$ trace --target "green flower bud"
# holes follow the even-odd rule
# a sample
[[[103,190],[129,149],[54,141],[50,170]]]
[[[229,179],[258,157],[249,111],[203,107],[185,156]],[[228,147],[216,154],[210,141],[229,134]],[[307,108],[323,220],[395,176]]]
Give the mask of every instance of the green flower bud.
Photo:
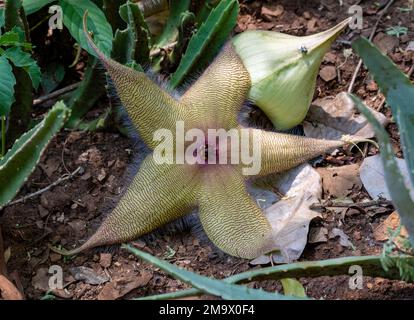
[[[232,41],[236,51],[250,74],[252,85],[249,95],[249,99],[262,109],[270,119],[276,128],[283,130],[291,128],[301,123],[304,119],[311,103],[315,88],[317,75],[323,58],[333,42],[339,34],[348,24],[351,19],[347,19],[331,29],[311,36],[298,37],[275,32],[257,30],[244,32],[236,36]]]

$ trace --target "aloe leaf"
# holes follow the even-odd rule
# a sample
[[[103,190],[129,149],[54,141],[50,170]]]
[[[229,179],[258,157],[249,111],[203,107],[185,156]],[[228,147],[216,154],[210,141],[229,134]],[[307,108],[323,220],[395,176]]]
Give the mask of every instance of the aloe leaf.
[[[85,11],[88,11],[88,27],[93,33],[95,43],[98,47],[106,56],[110,56],[112,49],[112,44],[113,34],[111,26],[106,19],[105,14],[94,3],[89,0],[60,0],[59,3],[63,11],[63,22],[73,37],[80,45],[84,49],[94,56],[96,54],[92,48],[90,48],[82,27],[83,23],[83,18]]]
[[[223,280],[224,282],[233,283],[247,283],[252,281],[271,280],[281,280],[287,278],[309,277],[313,278],[323,276],[349,275],[349,268],[354,265],[358,265],[362,267],[364,271],[364,275],[368,275],[374,277],[381,277],[393,279],[400,279],[401,275],[398,267],[392,266],[387,272],[382,268],[382,256],[355,256],[353,257],[346,257],[316,261],[298,262],[290,264],[263,268],[245,272],[232,276]],[[202,294],[202,291],[194,288],[176,292],[151,296],[140,298],[137,300],[155,300],[176,299],[198,295]],[[409,264],[414,264],[414,257],[409,256],[399,257]]]
[[[119,10],[121,5],[125,4],[126,0],[103,0],[103,11],[104,11],[108,21],[114,30],[121,30],[125,28],[125,24],[119,14]]]
[[[4,52],[4,56],[8,58],[16,67],[20,67],[24,69],[29,75],[32,81],[34,89],[37,89],[39,85],[41,77],[41,72],[40,68],[32,57],[29,53],[25,52],[19,47],[13,47],[8,49]]]
[[[275,293],[271,293],[259,290],[237,285],[199,275],[195,273],[179,268],[165,261],[159,259],[147,253],[138,250],[128,245],[123,245],[122,247],[142,259],[156,266],[173,277],[182,281],[206,293],[226,299],[231,300],[288,300],[299,299],[297,298],[283,295]]]
[[[387,185],[389,191],[394,204],[401,218],[402,223],[406,228],[410,236],[411,243],[414,243],[414,195],[410,195],[409,189],[405,184],[403,177],[396,162],[392,146],[388,135],[386,131],[380,123],[360,99],[353,95],[349,95],[362,114],[366,117],[373,127],[376,133],[380,146],[380,153],[384,169],[385,178]],[[397,114],[401,112],[401,110],[397,109]]]
[[[57,0],[23,0],[23,6],[27,15],[33,14],[34,13],[38,11],[47,5],[52,3]]]
[[[0,36],[1,34],[1,28],[3,28],[5,24],[4,8],[0,8]]]
[[[122,19],[126,22],[128,26],[127,31],[129,35],[131,44],[130,45],[131,53],[130,51],[131,59],[127,61],[130,62],[130,60],[134,60],[141,65],[145,65],[149,64],[150,60],[150,49],[151,43],[150,32],[146,23],[144,17],[137,4],[128,2],[120,7],[120,15]]]
[[[16,81],[13,71],[12,67],[5,56],[0,56],[0,75],[1,73],[0,82],[0,116],[5,116],[9,114],[11,105],[15,102],[14,94],[14,88]]]
[[[105,92],[104,78],[102,72],[99,68],[97,59],[90,57],[84,77],[81,84],[72,95],[68,104],[71,110],[71,115],[66,124],[66,128],[76,128],[80,124],[82,119],[86,114],[104,94]]]
[[[221,0],[207,0],[202,2],[200,10],[199,10],[197,15],[196,22],[200,25],[207,20],[208,17],[212,10],[217,6],[220,1]]]
[[[237,0],[222,0],[218,6],[214,8],[204,24],[202,24],[199,30],[192,38],[177,70],[171,77],[171,86],[174,88],[178,87],[191,73],[203,69],[215,56],[228,38],[231,31],[235,27],[239,10],[239,5]]]
[[[0,206],[7,204],[17,193],[34,169],[47,145],[52,138],[62,127],[68,115],[69,111],[62,102],[58,102],[38,125],[20,137],[0,162]]]
[[[156,39],[155,47],[161,48],[166,45],[174,41],[178,35],[178,29],[180,22],[181,14],[189,9],[191,4],[191,0],[171,0],[170,6],[170,11],[168,19],[165,27],[162,34]]]
[[[22,6],[22,0],[6,0],[5,3],[5,10],[4,14],[5,20],[5,27],[6,31],[11,31],[14,27],[18,26],[24,29],[23,23],[22,22],[20,18],[19,11],[21,10]]]
[[[391,60],[380,52],[374,45],[364,38],[361,38],[353,42],[353,47],[363,60],[382,92],[385,96],[387,103],[392,109],[393,115],[398,125],[402,143],[403,152],[409,168],[411,182],[414,186],[414,109],[413,105],[414,97],[414,87],[407,76],[400,71]]]

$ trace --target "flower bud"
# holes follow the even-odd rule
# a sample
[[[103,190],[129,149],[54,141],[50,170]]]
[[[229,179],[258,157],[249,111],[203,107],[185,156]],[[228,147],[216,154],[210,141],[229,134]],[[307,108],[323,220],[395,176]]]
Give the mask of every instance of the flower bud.
[[[343,29],[349,24],[349,18],[331,29],[311,36],[298,37],[270,31],[253,30],[242,33],[233,38],[232,42],[244,65],[250,74],[252,85],[249,95],[249,99],[263,110],[277,129],[284,130],[289,129],[299,124],[304,120],[312,100],[315,88],[316,80],[321,63],[325,54],[329,49],[332,43]]]

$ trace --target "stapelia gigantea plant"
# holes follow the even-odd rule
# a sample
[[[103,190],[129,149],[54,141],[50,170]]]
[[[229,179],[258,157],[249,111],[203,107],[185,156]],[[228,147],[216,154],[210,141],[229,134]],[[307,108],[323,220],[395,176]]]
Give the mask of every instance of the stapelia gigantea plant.
[[[193,164],[158,164],[150,154],[144,161],[139,171],[117,206],[105,220],[93,236],[83,246],[65,254],[75,254],[94,247],[123,242],[136,238],[182,216],[195,207],[199,208],[200,220],[208,236],[215,245],[230,255],[246,258],[252,258],[278,249],[273,238],[271,226],[259,208],[247,193],[245,183],[250,176],[244,176],[243,165],[231,164]],[[87,30],[85,14],[84,27],[91,47],[102,61],[110,76],[121,100],[144,142],[152,149],[158,147],[153,136],[158,129],[167,129],[175,133],[177,122],[182,122],[186,130],[195,129],[205,133],[210,129],[224,129],[239,133],[238,137],[243,136],[242,129],[237,120],[238,111],[249,96],[252,85],[252,77],[242,58],[237,52],[232,41],[226,44],[216,59],[198,80],[180,97],[176,98],[156,85],[143,73],[124,66],[105,56],[96,46]],[[346,139],[335,141],[320,140],[265,131],[247,127],[249,135],[249,152],[252,153],[253,143],[260,146],[261,169],[256,176],[261,176],[290,169],[331,149],[339,147],[350,141]],[[192,146],[199,156],[204,157],[208,160],[212,158],[229,157],[227,150],[227,143],[207,140]],[[175,146],[177,137],[172,137]]]

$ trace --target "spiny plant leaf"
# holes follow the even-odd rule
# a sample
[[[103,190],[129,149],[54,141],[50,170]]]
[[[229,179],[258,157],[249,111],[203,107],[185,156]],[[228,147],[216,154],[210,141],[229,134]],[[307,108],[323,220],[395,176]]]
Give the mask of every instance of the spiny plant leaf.
[[[349,268],[354,265],[359,265],[364,269],[364,274],[374,277],[381,277],[393,279],[400,279],[400,270],[395,266],[391,265],[389,270],[384,271],[382,264],[382,256],[354,256],[350,257],[345,257],[315,261],[298,262],[290,264],[263,268],[249,271],[238,274],[222,280],[228,283],[248,283],[253,281],[274,280],[281,280],[288,277],[311,277],[349,275]],[[202,294],[202,291],[194,288],[177,292],[150,296],[138,299],[139,300],[159,300],[176,299],[198,295]],[[414,264],[414,257],[408,256],[399,257],[407,264]]]
[[[350,95],[351,98],[361,112],[368,120],[372,125],[376,133],[380,146],[380,152],[384,170],[387,186],[394,204],[401,218],[402,223],[406,228],[410,236],[411,242],[414,243],[414,200],[411,198],[409,189],[405,185],[404,179],[396,162],[392,146],[391,145],[389,137],[386,131],[380,123],[360,99],[353,95]],[[401,110],[396,110],[397,112],[401,112]]]
[[[33,171],[47,145],[51,139],[62,127],[69,113],[69,111],[62,102],[58,102],[52,109],[41,123],[26,133],[17,141],[0,162],[0,206],[7,204],[17,193],[26,180]]]
[[[161,48],[166,45],[174,41],[177,35],[178,37],[178,28],[180,24],[181,14],[186,11],[190,9],[191,0],[171,0],[170,5],[170,11],[168,19],[165,27],[162,34],[158,38],[155,43],[155,47]]]
[[[13,104],[15,100],[14,95],[14,88],[16,81],[13,71],[12,67],[5,56],[0,56],[0,75],[1,73],[0,82],[0,116],[6,116],[10,112],[10,108],[12,104]]]
[[[19,47],[13,47],[8,49],[4,52],[4,56],[6,56],[16,67],[20,67],[24,69],[29,75],[32,81],[33,87],[37,90],[40,82],[41,76],[41,72],[40,68],[32,57],[29,53],[25,52]]]
[[[236,285],[203,276],[197,274],[177,267],[165,261],[159,259],[147,253],[138,250],[128,245],[123,245],[123,248],[126,249],[138,257],[152,264],[176,278],[206,293],[220,297],[229,300],[290,300],[299,299],[292,296],[287,296],[275,293],[271,293],[261,290],[253,289],[243,286]]]
[[[1,34],[1,28],[3,28],[5,24],[4,8],[0,8],[0,36]]]
[[[391,108],[395,119],[398,125],[402,143],[403,151],[409,169],[411,182],[414,186],[414,109],[413,105],[414,97],[414,87],[407,76],[400,71],[391,60],[380,52],[374,45],[364,38],[361,38],[353,42],[353,47],[356,51],[363,59],[365,64],[384,95],[388,104]]]
[[[125,24],[119,14],[119,10],[121,5],[125,4],[126,0],[103,0],[103,11],[104,11],[108,21],[114,30],[121,30],[125,28]]]
[[[126,29],[124,30],[117,30],[114,37],[113,42],[112,58],[118,62],[124,65],[128,63],[130,60],[132,55],[131,54],[134,44],[131,40],[130,30]]]
[[[24,30],[24,26],[20,18],[19,10],[20,11],[22,7],[22,0],[6,0],[5,3],[5,27],[6,31],[8,31],[12,30],[16,26],[20,27]]]
[[[99,69],[97,60],[98,59],[94,58],[89,60],[88,65],[82,82],[78,89],[72,94],[69,104],[71,111],[71,115],[69,119],[66,124],[66,127],[71,128],[76,128],[81,122],[82,118],[95,104],[105,92],[104,78],[102,74],[102,70]]]
[[[204,24],[200,28],[190,41],[186,52],[176,72],[172,75],[170,83],[173,88],[177,87],[193,72],[202,70],[218,52],[225,42],[234,26],[236,25],[239,8],[238,0],[222,0],[218,6],[213,10]]]
[[[151,43],[150,32],[146,23],[144,17],[137,4],[128,2],[120,7],[120,15],[125,22],[126,22],[128,26],[127,31],[128,32],[131,44],[130,46],[131,50],[130,55],[131,59],[127,62],[134,61],[142,65],[148,65],[150,61],[150,47]]]
[[[31,120],[31,115],[33,99],[33,88],[32,81],[28,73],[22,68],[13,66],[13,72],[16,79],[16,84],[14,88],[15,94],[15,102],[12,104],[8,119],[7,142],[11,144],[17,139],[24,133],[28,130]]]
[[[104,14],[94,3],[89,0],[60,0],[59,3],[61,5],[63,12],[63,22],[66,27],[74,38],[80,45],[84,49],[92,55],[96,55],[94,52],[89,46],[82,28],[83,18],[85,11],[88,11],[88,25],[93,32],[94,36],[94,41],[99,48],[105,55],[110,56],[112,49],[112,42],[113,34],[112,29]]]
[[[27,15],[33,14],[34,13],[38,11],[47,5],[52,3],[56,1],[57,0],[23,0],[23,6]]]
[[[207,0],[202,2],[202,6],[198,13],[196,18],[196,22],[200,25],[205,22],[213,9],[217,6],[220,1],[221,0]]]

